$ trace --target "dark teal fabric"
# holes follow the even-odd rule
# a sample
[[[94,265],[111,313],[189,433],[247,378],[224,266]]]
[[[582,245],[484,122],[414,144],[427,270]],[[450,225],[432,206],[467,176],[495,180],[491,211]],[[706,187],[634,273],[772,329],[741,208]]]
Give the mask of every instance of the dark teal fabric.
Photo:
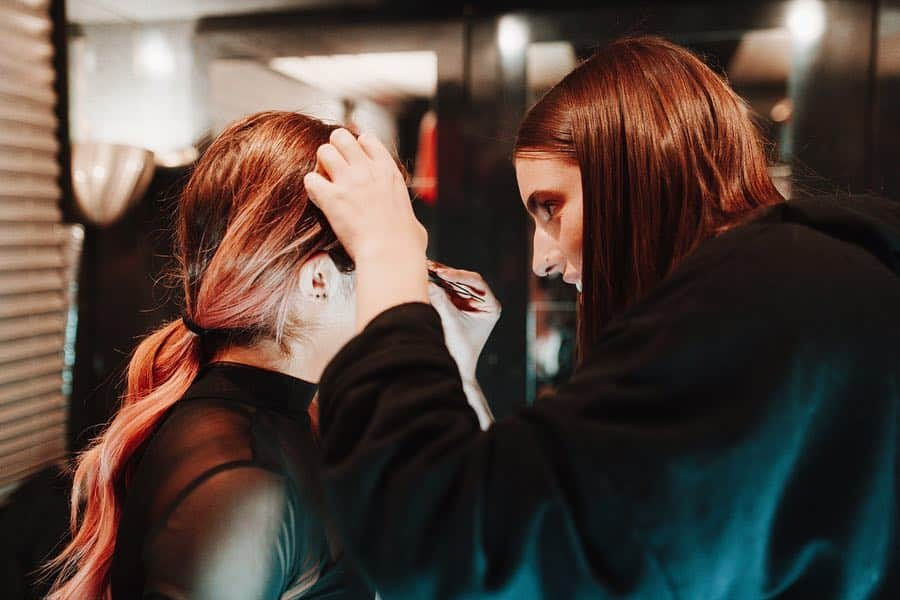
[[[282,373],[234,363],[215,363],[203,369],[183,397],[173,407],[139,453],[126,496],[110,572],[112,599],[271,600],[371,600],[374,596],[341,555],[340,545],[325,522],[318,476],[318,449],[306,412],[316,390],[315,385]]]
[[[500,421],[483,433],[467,404],[453,360],[445,350],[438,314],[426,304],[407,304],[382,313],[329,364],[319,386],[327,495],[350,555],[385,598],[468,598],[831,599],[900,598],[898,449],[900,445],[900,206],[876,199],[832,200],[808,199],[773,208],[756,221],[708,241],[656,289],[609,326],[580,369],[556,396]]]

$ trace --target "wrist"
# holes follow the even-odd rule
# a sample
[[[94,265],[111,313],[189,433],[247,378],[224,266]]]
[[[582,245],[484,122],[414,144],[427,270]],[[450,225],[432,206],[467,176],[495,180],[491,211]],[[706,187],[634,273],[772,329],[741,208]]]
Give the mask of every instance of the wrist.
[[[357,330],[362,331],[371,319],[389,308],[410,302],[428,302],[427,281],[427,269],[423,252],[417,258],[415,254],[366,254],[356,264],[357,312]]]
[[[426,261],[425,250],[416,244],[407,242],[386,240],[365,245],[358,249],[354,254],[353,258],[357,268],[384,265],[395,265],[404,263],[411,264],[416,264],[420,263],[424,265]]]

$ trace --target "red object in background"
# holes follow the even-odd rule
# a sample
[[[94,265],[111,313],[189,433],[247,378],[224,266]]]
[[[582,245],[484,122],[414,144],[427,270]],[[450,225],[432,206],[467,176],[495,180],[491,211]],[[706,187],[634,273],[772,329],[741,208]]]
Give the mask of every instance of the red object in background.
[[[437,199],[437,118],[434,111],[429,110],[423,117],[420,126],[417,154],[412,186],[418,198],[428,205],[434,205]]]

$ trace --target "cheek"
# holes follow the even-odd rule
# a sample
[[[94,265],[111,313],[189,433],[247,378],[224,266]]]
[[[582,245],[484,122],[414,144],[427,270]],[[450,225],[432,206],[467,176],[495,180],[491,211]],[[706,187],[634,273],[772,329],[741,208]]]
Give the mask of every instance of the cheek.
[[[560,234],[560,244],[564,252],[569,263],[573,264],[580,272],[582,265],[582,222],[579,215],[577,218],[571,218],[565,219],[561,225]]]

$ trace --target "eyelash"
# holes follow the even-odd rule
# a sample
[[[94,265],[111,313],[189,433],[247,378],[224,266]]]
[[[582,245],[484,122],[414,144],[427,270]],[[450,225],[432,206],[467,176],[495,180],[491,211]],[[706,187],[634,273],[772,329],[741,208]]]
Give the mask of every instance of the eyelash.
[[[557,204],[553,202],[543,202],[540,206],[541,210],[544,211],[544,215],[548,221],[554,217]]]

